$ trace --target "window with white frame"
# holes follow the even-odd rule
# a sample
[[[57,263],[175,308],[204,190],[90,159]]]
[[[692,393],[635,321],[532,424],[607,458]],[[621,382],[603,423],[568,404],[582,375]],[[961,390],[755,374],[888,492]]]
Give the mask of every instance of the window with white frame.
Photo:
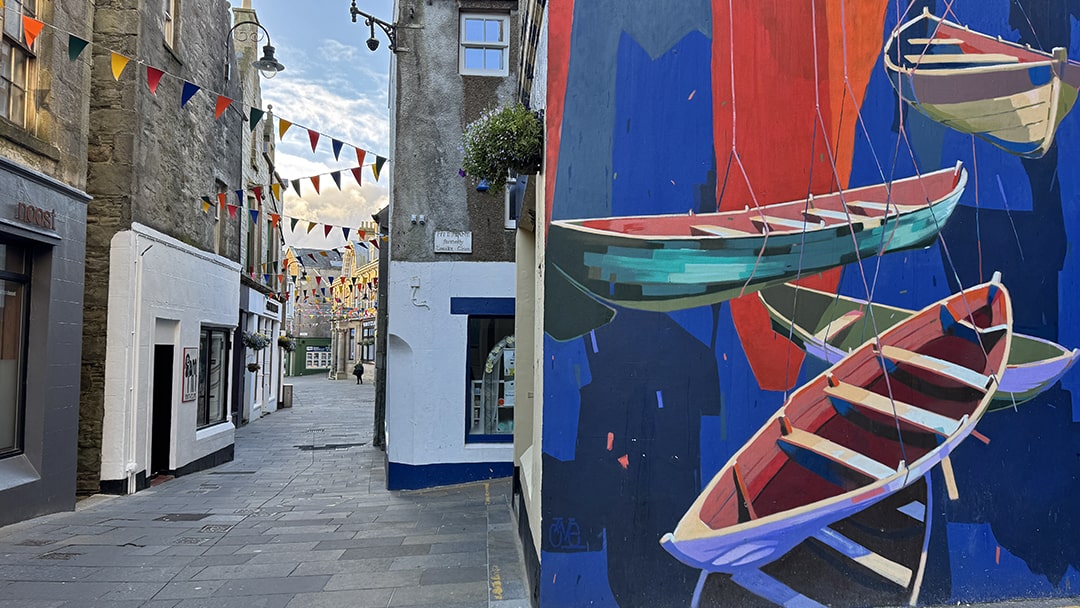
[[[507,76],[509,61],[509,16],[496,14],[462,13],[460,17],[460,30],[459,71],[461,75]]]
[[[177,25],[176,21],[178,17],[178,4],[179,0],[165,0],[164,5],[164,20],[163,24],[164,34],[164,40],[166,45],[171,48],[175,48],[176,44],[176,35]]]
[[[29,124],[33,109],[29,97],[30,83],[32,82],[35,56],[25,39],[22,21],[23,16],[36,18],[37,10],[37,0],[9,0],[0,12],[3,34],[0,43],[0,116],[17,125],[24,128]]]

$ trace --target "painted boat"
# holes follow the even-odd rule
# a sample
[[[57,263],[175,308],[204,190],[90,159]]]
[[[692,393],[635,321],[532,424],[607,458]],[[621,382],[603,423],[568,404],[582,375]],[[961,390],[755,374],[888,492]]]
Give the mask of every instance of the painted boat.
[[[551,221],[548,237],[547,259],[553,270],[601,301],[643,310],[670,311],[717,303],[803,274],[825,270],[885,252],[928,246],[933,242],[955,209],[967,181],[967,173],[958,162],[956,167],[898,181],[751,209],[696,215],[661,215]]]
[[[866,301],[786,283],[757,292],[772,319],[773,327],[778,334],[789,337],[809,354],[833,365],[875,335],[911,317],[916,311],[874,303],[868,305]],[[1052,341],[1037,337],[1013,333],[1006,367],[989,408],[990,411],[1013,407],[1030,400],[1058,382],[1073,365],[1080,354],[1080,349],[1068,349]]]
[[[986,410],[1008,357],[1012,330],[1011,302],[997,272],[993,280],[936,302],[866,343],[795,392],[749,441],[721,468],[672,531],[661,538],[662,546],[683,563],[706,571],[736,573],[757,569],[780,557],[811,536],[816,538],[829,526],[875,504],[915,482],[944,460],[947,481],[952,478],[947,456],[970,434]]]
[[[900,25],[887,40],[884,50],[884,63],[892,83],[904,101],[933,120],[961,132],[974,135],[1012,154],[1027,158],[1040,158],[1051,147],[1058,126],[1074,105],[1080,85],[1080,64],[1069,61],[1064,48],[1056,48],[1049,53],[986,35],[933,15],[926,8],[921,15]]]

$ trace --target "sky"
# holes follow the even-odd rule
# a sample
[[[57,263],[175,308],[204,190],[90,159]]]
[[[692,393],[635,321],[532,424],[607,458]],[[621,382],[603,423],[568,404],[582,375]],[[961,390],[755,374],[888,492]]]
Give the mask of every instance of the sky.
[[[369,167],[363,170],[363,187],[359,187],[348,170],[356,166],[356,156],[347,145],[338,161],[333,158],[330,137],[369,151],[365,163],[373,162],[375,154],[390,158],[388,92],[390,57],[385,36],[376,26],[376,36],[381,44],[376,52],[369,51],[365,43],[371,33],[361,17],[353,24],[350,14],[350,0],[311,0],[302,3],[291,0],[250,0],[262,25],[268,30],[279,61],[287,68],[271,79],[262,79],[263,107],[272,106],[275,115],[323,134],[314,154],[305,129],[290,128],[276,148],[276,165],[281,178],[292,179],[322,174],[320,194],[316,194],[307,180],[303,180],[301,198],[290,187],[284,195],[284,214],[329,225],[356,227],[388,203],[388,162],[376,184]],[[327,238],[319,227],[306,234],[292,234],[288,225],[282,227],[287,245],[325,249],[343,246],[346,242],[337,229]],[[393,23],[392,0],[356,0],[358,9]],[[342,169],[342,192],[324,173]],[[230,0],[238,8],[242,0]]]

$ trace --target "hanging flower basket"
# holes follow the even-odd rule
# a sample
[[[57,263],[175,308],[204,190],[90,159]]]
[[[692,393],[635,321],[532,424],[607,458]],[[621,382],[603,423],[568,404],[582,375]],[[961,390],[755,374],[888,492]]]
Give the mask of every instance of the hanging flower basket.
[[[260,369],[260,365],[257,363],[251,362],[253,363],[247,363],[246,367],[249,372],[256,372]]]
[[[278,346],[282,349],[287,352],[292,352],[296,349],[296,344],[295,340],[291,336],[283,335],[278,337]]]
[[[483,181],[489,182],[488,194],[497,194],[502,191],[509,173],[532,174],[539,171],[543,156],[544,126],[541,114],[530,110],[519,103],[511,106],[490,110],[467,126],[463,135],[463,147],[464,151],[463,172],[476,183]]]
[[[270,338],[266,335],[262,333],[252,333],[244,332],[242,338],[243,344],[249,349],[257,351],[266,348],[270,343]]]

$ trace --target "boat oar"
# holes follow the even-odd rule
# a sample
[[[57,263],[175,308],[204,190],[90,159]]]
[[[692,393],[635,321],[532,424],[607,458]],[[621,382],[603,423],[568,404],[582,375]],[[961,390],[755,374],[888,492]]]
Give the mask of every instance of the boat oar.
[[[959,499],[959,494],[950,457],[947,456],[941,460],[942,471],[944,478],[949,499],[954,501]]]

